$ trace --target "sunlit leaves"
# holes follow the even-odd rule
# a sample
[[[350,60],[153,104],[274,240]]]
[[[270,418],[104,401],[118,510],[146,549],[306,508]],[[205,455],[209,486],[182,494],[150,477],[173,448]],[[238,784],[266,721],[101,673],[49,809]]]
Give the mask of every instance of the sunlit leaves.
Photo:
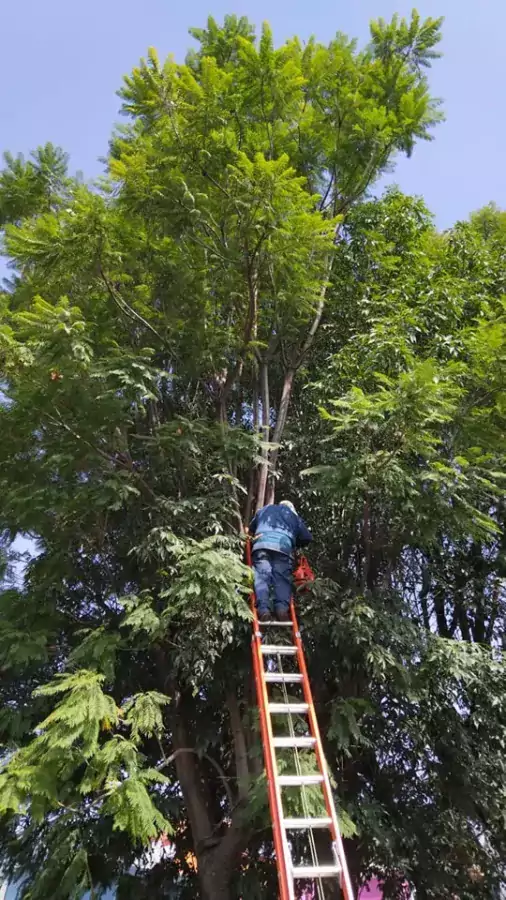
[[[168,697],[155,691],[151,691],[135,695],[122,707],[125,720],[131,727],[132,740],[136,741],[142,736],[150,737],[155,734],[160,735],[163,729],[163,718],[162,713],[163,707],[169,703]]]

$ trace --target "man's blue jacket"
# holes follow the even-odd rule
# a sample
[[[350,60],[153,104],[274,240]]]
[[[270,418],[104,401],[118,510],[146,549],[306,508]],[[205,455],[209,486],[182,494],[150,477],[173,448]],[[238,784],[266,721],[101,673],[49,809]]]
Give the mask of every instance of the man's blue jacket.
[[[296,548],[308,545],[312,540],[311,533],[302,519],[287,506],[276,504],[271,504],[262,508],[254,517],[251,522],[249,532],[255,536],[252,548],[254,554],[258,550],[271,550],[292,556]]]

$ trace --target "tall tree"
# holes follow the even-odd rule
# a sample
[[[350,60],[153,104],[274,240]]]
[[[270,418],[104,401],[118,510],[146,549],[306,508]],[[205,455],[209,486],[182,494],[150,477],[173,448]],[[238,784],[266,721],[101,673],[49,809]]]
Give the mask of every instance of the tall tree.
[[[2,298],[1,346],[5,397],[0,413],[8,439],[1,448],[0,530],[33,535],[39,547],[21,588],[1,592],[2,741],[9,759],[0,777],[3,859],[10,872],[28,877],[30,898],[78,896],[117,881],[124,896],[262,897],[275,890],[248,659],[247,571],[241,562],[240,532],[253,506],[272,496],[277,479],[294,489],[298,470],[325,467],[299,483],[321,550],[318,564],[327,580],[318,585],[304,615],[331,763],[340,792],[355,880],[375,866],[395,892],[402,869],[416,884],[421,897],[490,896],[499,879],[503,838],[500,825],[503,668],[493,651],[501,634],[502,420],[502,216],[492,209],[443,239],[434,233],[423,206],[394,194],[378,205],[359,202],[398,152],[409,153],[441,117],[422,71],[436,55],[440,21],[413,19],[374,23],[364,52],[339,33],[328,46],[291,40],[277,50],[266,26],[258,43],[248,22],[233,16],[193,33],[201,45],[182,66],[150,55],[125,81],[121,94],[129,121],[111,140],[107,175],[94,191],[67,177],[61,154],[48,147],[27,164],[9,159],[0,179],[0,209],[15,276]],[[163,830],[172,834],[176,854],[148,873],[132,870],[146,845]],[[457,808],[458,790],[469,805]]]

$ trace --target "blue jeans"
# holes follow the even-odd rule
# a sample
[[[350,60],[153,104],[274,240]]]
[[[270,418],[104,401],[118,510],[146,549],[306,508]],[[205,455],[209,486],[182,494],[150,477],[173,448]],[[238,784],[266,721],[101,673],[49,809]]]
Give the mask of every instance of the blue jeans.
[[[292,593],[292,575],[293,563],[291,557],[283,553],[271,550],[256,550],[252,555],[256,601],[258,613],[272,613],[271,586],[274,591],[274,600],[276,613],[288,610]]]

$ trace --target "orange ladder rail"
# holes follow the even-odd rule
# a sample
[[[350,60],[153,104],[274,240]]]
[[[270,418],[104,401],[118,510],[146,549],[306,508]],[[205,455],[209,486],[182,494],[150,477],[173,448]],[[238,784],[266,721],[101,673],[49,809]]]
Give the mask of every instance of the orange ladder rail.
[[[253,591],[251,597],[251,605],[253,617],[253,630],[252,647],[253,663],[261,732],[267,778],[267,787],[273,831],[274,844],[280,891],[280,900],[292,900],[293,896],[289,888],[289,878],[286,863],[287,856],[283,831],[281,826],[282,814],[282,803],[280,791],[276,781],[276,761],[273,743],[272,723],[267,713],[268,703],[267,687],[263,677],[264,667],[261,646],[261,635],[256,607],[256,599]],[[250,541],[248,539],[246,547],[247,564],[252,566]]]

